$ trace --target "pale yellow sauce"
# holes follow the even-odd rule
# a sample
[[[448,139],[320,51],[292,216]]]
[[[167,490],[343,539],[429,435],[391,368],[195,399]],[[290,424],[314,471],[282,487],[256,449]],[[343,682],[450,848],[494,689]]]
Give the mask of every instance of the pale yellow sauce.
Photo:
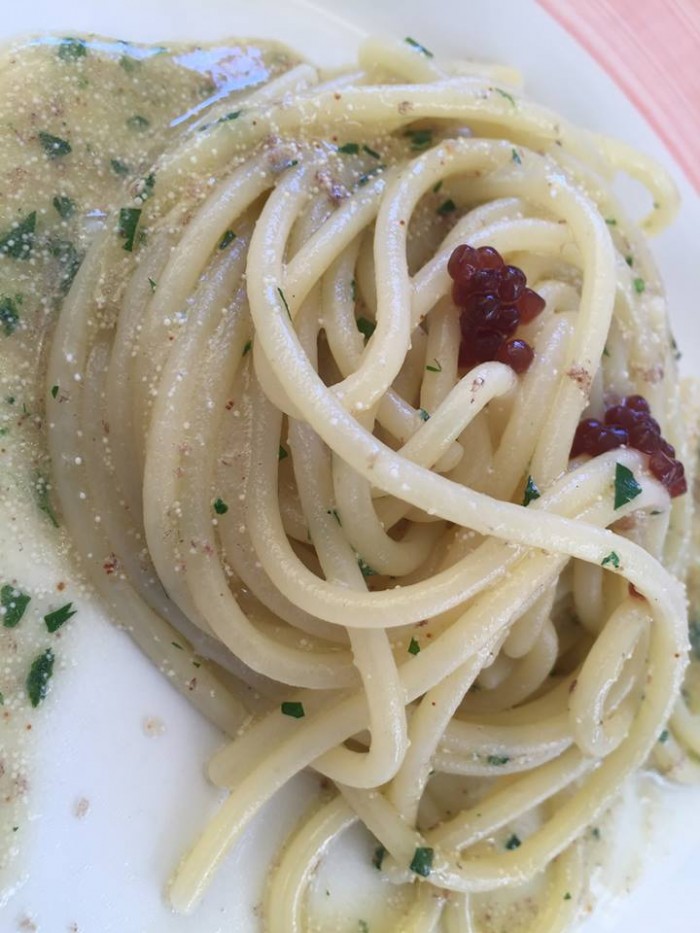
[[[165,149],[172,136],[201,119],[223,96],[235,103],[236,96],[289,69],[296,61],[282,46],[236,41],[208,45],[145,46],[94,37],[72,38],[52,36],[13,42],[0,53],[0,528],[0,585],[31,598],[15,626],[0,625],[0,904],[17,882],[23,838],[29,830],[32,795],[31,770],[33,737],[51,704],[56,683],[68,673],[71,626],[79,622],[82,585],[69,558],[69,547],[49,485],[50,466],[46,455],[43,371],[46,347],[63,298],[93,236],[121,205],[133,204],[134,195],[146,191],[154,158]],[[53,673],[36,708],[28,695],[27,679],[34,661],[49,650],[53,653]],[[51,633],[43,616],[72,602],[77,615]]]

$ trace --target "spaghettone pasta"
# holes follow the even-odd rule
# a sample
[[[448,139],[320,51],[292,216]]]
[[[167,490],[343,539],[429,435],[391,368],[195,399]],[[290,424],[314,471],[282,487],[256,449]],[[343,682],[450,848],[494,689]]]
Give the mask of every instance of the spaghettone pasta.
[[[93,241],[63,304],[51,345],[45,401],[70,386],[62,405],[53,405],[48,434],[56,494],[82,564],[119,622],[202,713],[230,737],[209,765],[209,776],[230,795],[174,871],[167,893],[177,911],[193,910],[221,860],[266,801],[303,768],[327,777],[329,794],[300,822],[271,873],[263,907],[265,929],[277,933],[307,929],[305,890],[328,844],[358,820],[377,838],[376,867],[416,894],[400,930],[472,930],[471,897],[547,873],[547,887],[531,929],[557,932],[573,925],[585,887],[586,831],[614,799],[628,776],[651,760],[683,779],[697,770],[683,748],[700,753],[700,729],[680,694],[687,658],[688,627],[684,589],[691,554],[692,498],[651,463],[662,439],[693,480],[696,422],[688,388],[679,381],[661,284],[644,239],[672,219],[677,197],[666,175],[638,152],[575,126],[524,96],[510,69],[440,61],[417,43],[367,41],[356,68],[328,76],[304,63],[184,127]],[[455,307],[448,260],[461,243],[520,268],[545,308],[516,331],[534,353],[525,372],[493,357],[465,364],[466,310]],[[654,204],[640,224],[630,219],[610,188],[618,171],[641,181]],[[651,448],[631,442],[634,404],[658,422]],[[439,788],[444,780],[463,783],[469,805],[448,812]]]

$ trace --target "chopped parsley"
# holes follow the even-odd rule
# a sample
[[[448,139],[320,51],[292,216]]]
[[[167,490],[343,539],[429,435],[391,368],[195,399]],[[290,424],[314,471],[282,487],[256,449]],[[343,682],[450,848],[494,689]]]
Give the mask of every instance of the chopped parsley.
[[[0,325],[5,335],[8,336],[12,335],[19,325],[20,317],[18,306],[22,300],[20,295],[13,298],[8,296],[4,296],[0,298]]]
[[[54,633],[60,628],[71,618],[78,612],[73,606],[71,602],[45,615],[44,620],[49,633]]]
[[[148,281],[152,292],[156,292],[155,291],[157,287],[157,283],[153,278],[149,277],[148,276]]]
[[[223,250],[231,244],[236,238],[235,232],[231,230],[227,230],[223,235],[220,241],[218,246],[219,250]]]
[[[142,179],[142,187],[138,196],[142,203],[146,201],[152,194],[155,186],[156,178],[155,173],[149,173],[149,175]]]
[[[632,255],[628,255],[624,258],[626,262],[629,267],[632,267],[634,263],[634,260]]]
[[[57,384],[52,386],[51,391],[52,398],[56,398],[58,394],[59,390],[59,386]]]
[[[615,511],[634,499],[641,494],[642,489],[631,470],[618,462],[616,465],[614,487],[615,492],[614,505]]]
[[[420,408],[417,413],[421,420],[425,422],[430,419],[430,415],[425,409],[421,408]]]
[[[365,185],[370,181],[372,177],[382,172],[386,166],[383,163],[378,165],[364,174],[359,177],[357,184],[359,188]]]
[[[456,210],[456,206],[455,202],[451,199],[446,199],[437,209],[437,213],[441,216],[445,216],[455,211]]]
[[[365,153],[376,159],[380,159],[381,157],[380,153],[363,143],[362,149]]]
[[[381,870],[382,865],[386,850],[384,846],[380,844],[380,845],[376,847],[373,853],[372,860],[372,864],[377,870]]]
[[[62,219],[69,219],[75,212],[75,201],[69,197],[60,195],[54,197],[52,202],[55,209]]]
[[[122,55],[119,61],[119,65],[128,73],[132,73],[138,69],[141,65],[141,61],[129,55]]]
[[[636,293],[641,294],[645,292],[646,288],[646,284],[643,278],[637,277],[633,281],[633,285]]]
[[[87,55],[87,48],[85,40],[71,37],[61,38],[57,53],[60,60],[67,61],[75,61]]]
[[[146,118],[139,114],[135,114],[128,118],[126,122],[127,127],[138,132],[144,132],[150,125],[150,121]]]
[[[252,347],[252,339],[249,339],[244,346],[242,354],[242,356],[245,356],[251,351]]]
[[[509,93],[500,88],[493,89],[501,96],[506,99],[511,103],[513,107],[517,107],[517,103],[514,97]]]
[[[505,848],[510,851],[514,850],[520,847],[522,843],[520,839],[516,834],[512,834],[508,839],[505,844]]]
[[[416,639],[412,637],[409,644],[408,649],[407,649],[410,654],[416,656],[421,650],[420,645]]]
[[[487,764],[494,766],[503,766],[507,764],[510,760],[510,756],[505,756],[490,754],[487,758]]]
[[[292,319],[290,310],[285,296],[281,288],[277,287],[277,291],[288,316],[291,321]]]
[[[433,132],[429,129],[419,129],[417,130],[407,130],[404,134],[411,142],[411,149],[415,151],[421,151],[431,146],[433,139]]]
[[[338,524],[338,525],[342,527],[342,523],[337,509],[334,508],[327,510],[327,514],[333,516]]]
[[[357,288],[356,281],[353,277],[350,284],[352,301],[356,303],[357,297]]]
[[[4,611],[2,612],[3,626],[6,628],[15,628],[21,620],[31,599],[31,597],[11,585],[7,584],[0,587],[0,607]]]
[[[376,329],[376,323],[366,318],[362,316],[356,320],[357,329],[363,334],[366,344]]]
[[[213,508],[217,515],[222,515],[226,514],[229,508],[226,502],[220,498],[216,498],[213,504]]]
[[[52,240],[49,245],[49,250],[52,256],[58,260],[59,270],[59,288],[62,294],[66,294],[69,290],[80,266],[82,260],[74,246],[70,241],[64,240]]]
[[[599,828],[597,827],[592,827],[591,830],[591,834],[595,840],[600,840],[601,836],[601,832]]]
[[[443,185],[443,181],[441,180],[434,185],[432,189],[433,193],[437,194],[441,189]]]
[[[418,847],[415,851],[411,862],[409,866],[410,870],[423,877],[428,877],[431,872],[434,854],[434,850],[429,847]]]
[[[614,551],[611,551],[602,561],[600,565],[604,567],[610,564],[617,570],[620,566],[620,559],[618,554]]]
[[[35,476],[35,492],[37,505],[40,511],[45,513],[54,527],[59,528],[59,523],[50,500],[50,486],[48,480],[43,474],[37,473]]]
[[[358,921],[358,929],[359,933],[370,933],[370,928],[368,922],[360,918]]]
[[[25,260],[29,258],[34,245],[36,222],[36,212],[32,211],[7,233],[0,238],[0,253],[12,258]]]
[[[137,228],[140,218],[142,212],[140,208],[121,208],[119,212],[118,229],[119,234],[124,240],[123,248],[125,251],[132,252]]]
[[[26,679],[26,689],[31,703],[33,707],[37,707],[47,695],[49,687],[49,682],[52,676],[55,658],[52,650],[48,648],[33,661]]]
[[[353,155],[357,155],[360,150],[359,144],[353,142],[349,142],[339,147],[338,148],[337,152],[344,154]]]
[[[438,373],[442,372],[442,367],[438,360],[434,357],[433,364],[426,365],[425,369],[430,372]]]
[[[694,620],[689,623],[689,637],[691,650],[696,659],[700,660],[700,622]]]
[[[531,475],[528,475],[528,477],[524,493],[522,505],[526,507],[533,501],[540,498],[541,494]]]
[[[514,147],[512,150],[512,155],[511,157],[513,162],[517,164],[522,164],[522,159],[518,152]]]
[[[119,176],[124,176],[128,175],[130,171],[129,166],[125,163],[118,159],[112,159],[110,163],[112,170]]]
[[[226,114],[219,118],[216,122],[218,124],[229,122],[237,119],[241,115],[242,111],[238,110],[239,111],[233,111]]]
[[[289,455],[286,449],[281,445],[279,445],[278,454],[278,461],[281,461],[287,458]]]
[[[302,703],[297,701],[285,701],[281,703],[281,710],[282,714],[296,719],[303,718],[305,714],[304,708]]]
[[[669,737],[670,737],[670,733],[668,729],[664,729],[661,733],[659,737],[658,742],[662,744],[666,743]]]
[[[605,223],[610,226],[616,226],[618,221],[614,218],[605,218]]]
[[[564,895],[563,899],[566,901],[568,901],[572,899],[572,896],[570,892],[566,892]]]
[[[72,149],[70,143],[66,140],[46,132],[38,132],[38,138],[44,151],[49,158],[54,159],[62,157],[71,153]]]
[[[362,575],[366,578],[372,576],[377,575],[377,571],[375,570],[369,565],[366,562],[363,558],[358,556],[357,560],[358,566],[361,571]]]
[[[410,37],[405,37],[404,41],[410,46],[425,56],[430,58],[434,57],[433,53],[420,43],[414,39]]]

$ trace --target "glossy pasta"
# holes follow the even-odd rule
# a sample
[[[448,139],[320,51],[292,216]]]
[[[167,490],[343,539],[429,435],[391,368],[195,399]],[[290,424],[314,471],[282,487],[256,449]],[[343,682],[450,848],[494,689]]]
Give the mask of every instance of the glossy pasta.
[[[585,831],[614,800],[624,781],[654,753],[692,771],[682,747],[700,748],[698,724],[678,696],[686,667],[688,631],[683,584],[690,560],[692,497],[670,498],[632,447],[569,461],[572,438],[583,413],[600,413],[606,399],[642,393],[692,478],[695,426],[689,395],[677,375],[661,285],[644,238],[672,219],[676,194],[663,172],[635,151],[576,127],[525,97],[512,70],[437,60],[415,43],[368,41],[354,70],[326,76],[303,64],[185,130],[91,247],[64,303],[51,348],[46,395],[71,387],[50,421],[54,487],[82,564],[120,624],[196,706],[231,738],[208,766],[211,780],[231,793],[174,872],[168,895],[176,910],[193,910],[221,859],[274,792],[305,767],[330,779],[332,791],[294,831],[272,874],[264,900],[265,928],[272,933],[306,930],[308,884],[329,843],[359,819],[376,839],[382,872],[416,892],[400,930],[472,930],[473,897],[549,873],[533,931],[561,931],[573,925],[585,887]],[[497,361],[458,369],[459,321],[450,297],[447,259],[457,243],[494,247],[525,272],[547,307],[525,330],[535,361],[523,376]],[[619,170],[647,186],[655,206],[639,225],[627,217],[610,187]],[[461,782],[476,794],[467,809],[446,814],[439,781]],[[614,501],[619,464],[632,472],[640,492],[621,506]],[[522,505],[527,479],[536,484],[540,497]],[[671,743],[656,744],[670,716]]]

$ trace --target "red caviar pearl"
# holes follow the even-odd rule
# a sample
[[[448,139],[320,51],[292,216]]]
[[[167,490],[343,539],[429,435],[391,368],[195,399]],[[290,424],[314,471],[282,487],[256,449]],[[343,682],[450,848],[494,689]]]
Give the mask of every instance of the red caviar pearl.
[[[510,366],[516,373],[520,374],[526,371],[530,366],[534,358],[534,353],[532,349],[526,341],[518,339],[514,339],[506,342],[501,345],[496,354],[495,359]]]

